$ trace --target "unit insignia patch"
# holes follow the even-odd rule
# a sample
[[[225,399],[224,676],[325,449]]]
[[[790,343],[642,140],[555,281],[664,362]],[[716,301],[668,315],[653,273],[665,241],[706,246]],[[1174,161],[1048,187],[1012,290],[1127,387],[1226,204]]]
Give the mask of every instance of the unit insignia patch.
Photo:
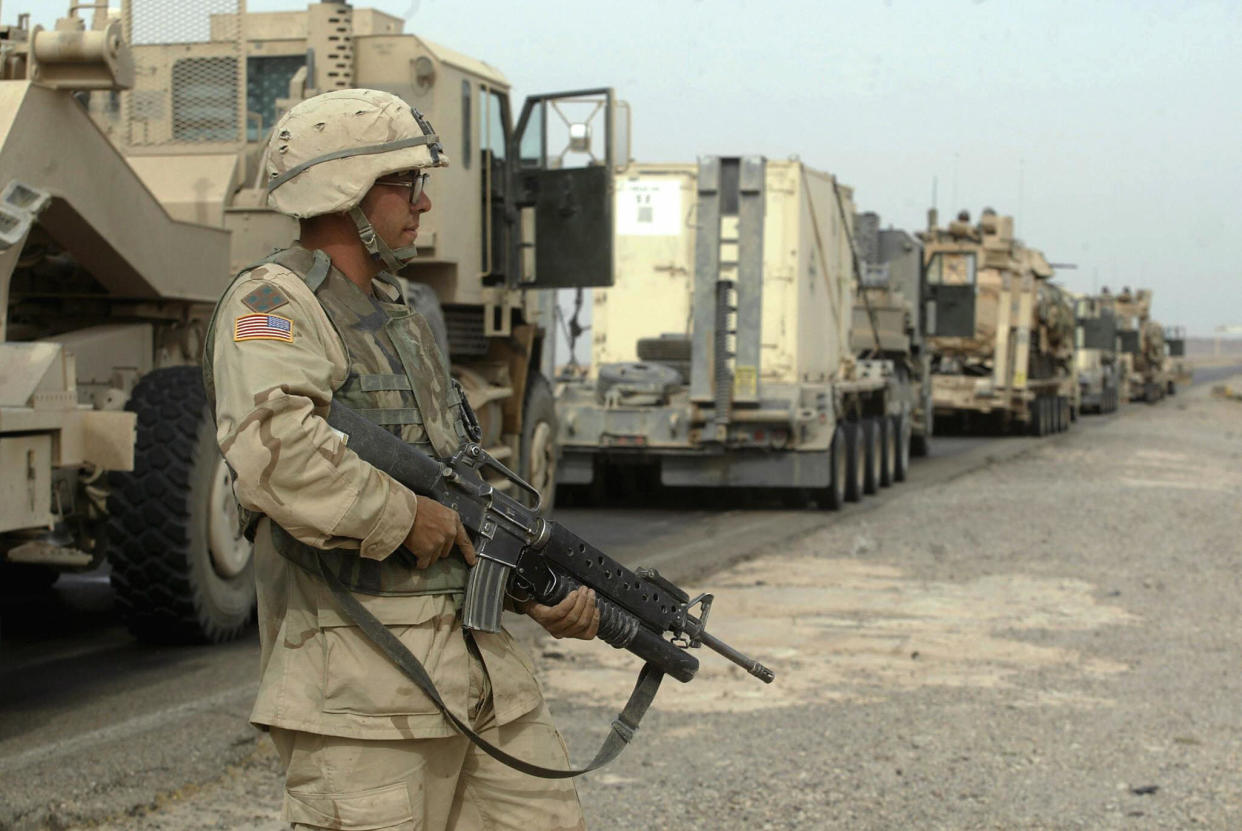
[[[255,290],[243,298],[243,303],[254,311],[264,313],[272,311],[281,306],[287,304],[288,300],[276,286],[270,283],[262,282]]]

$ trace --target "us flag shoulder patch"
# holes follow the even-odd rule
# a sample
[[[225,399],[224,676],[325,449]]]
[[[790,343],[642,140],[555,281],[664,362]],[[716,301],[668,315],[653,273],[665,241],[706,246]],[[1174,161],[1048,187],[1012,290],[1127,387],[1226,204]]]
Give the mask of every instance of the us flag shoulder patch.
[[[234,342],[259,339],[276,340],[288,342],[293,342],[293,320],[277,315],[257,314],[250,314],[236,318],[234,328]]]

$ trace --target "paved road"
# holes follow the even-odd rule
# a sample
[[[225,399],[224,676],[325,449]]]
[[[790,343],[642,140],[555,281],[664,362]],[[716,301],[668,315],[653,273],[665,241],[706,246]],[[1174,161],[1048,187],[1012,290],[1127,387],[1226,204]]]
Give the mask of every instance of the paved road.
[[[0,599],[3,641],[0,645],[0,829],[34,827],[47,821],[73,824],[151,803],[157,795],[211,779],[252,750],[253,732],[244,720],[254,693],[257,646],[253,636],[216,648],[155,648],[136,645],[116,621],[106,575],[94,574],[62,579],[47,595]],[[774,549],[832,521],[833,514],[812,510],[787,510],[775,505],[715,505],[708,509],[674,501],[671,507],[636,506],[617,509],[573,508],[558,512],[558,519],[588,536],[626,563],[656,566],[677,582],[694,579],[759,551]],[[947,481],[979,467],[1021,454],[1039,440],[1028,438],[984,439],[938,438],[932,456],[911,467],[911,486]],[[846,510],[867,512],[903,495],[899,486]],[[1210,383],[1238,372],[1237,366],[1199,370],[1195,383]],[[1075,429],[1090,430],[1121,416],[1082,418]]]

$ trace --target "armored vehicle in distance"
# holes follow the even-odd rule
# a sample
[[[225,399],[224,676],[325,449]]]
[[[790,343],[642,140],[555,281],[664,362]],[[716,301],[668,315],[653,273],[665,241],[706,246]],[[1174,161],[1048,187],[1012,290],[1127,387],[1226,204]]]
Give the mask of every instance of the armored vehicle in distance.
[[[905,406],[910,415],[911,453],[919,457],[928,454],[934,421],[931,394],[931,354],[927,344],[923,316],[925,289],[921,242],[905,230],[881,226],[879,214],[866,212],[855,216],[856,251],[861,263],[861,282],[856,294],[851,325],[851,348],[858,358],[884,357],[894,361],[896,372],[907,382],[900,385],[899,392],[908,396]]]
[[[1121,349],[1124,355],[1123,366],[1127,376],[1128,400],[1155,403],[1165,396],[1169,388],[1169,374],[1167,370],[1163,327],[1151,317],[1152,292],[1147,289],[1132,290],[1126,286],[1115,298],[1115,306],[1121,329],[1120,338]]]
[[[1174,326],[1165,328],[1164,338],[1166,357],[1167,394],[1175,395],[1179,387],[1188,386],[1193,379],[1193,369],[1186,355],[1186,332],[1184,327],[1178,326]]]
[[[1079,296],[1074,299],[1076,331],[1075,338],[1075,360],[1079,383],[1081,412],[1110,413],[1117,409],[1121,400],[1121,367],[1119,362],[1117,325],[1112,295],[1106,292],[1092,296]]]
[[[929,212],[928,229],[921,234],[926,272],[926,327],[932,353],[932,395],[936,416],[971,426],[987,421],[1003,430],[1021,427],[1038,436],[1067,429],[1077,412],[1079,390],[1075,375],[1073,310],[1064,291],[1052,283],[1053,270],[1042,253],[1015,238],[1013,219],[986,208],[976,225],[964,211],[944,228],[938,227],[935,210]]]

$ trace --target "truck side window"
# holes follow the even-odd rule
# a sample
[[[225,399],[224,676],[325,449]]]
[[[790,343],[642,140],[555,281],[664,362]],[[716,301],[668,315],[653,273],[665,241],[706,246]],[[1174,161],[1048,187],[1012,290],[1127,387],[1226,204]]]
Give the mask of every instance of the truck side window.
[[[973,286],[975,282],[975,257],[971,254],[954,254],[936,253],[932,258],[927,267],[927,281],[929,285],[968,285]]]
[[[505,121],[506,115],[501,94],[492,90],[487,97],[487,106],[484,123],[481,127],[481,142],[483,149],[491,151],[494,158],[502,161],[506,156],[507,131]]]
[[[247,122],[247,141],[261,141],[276,121],[276,99],[288,97],[290,80],[305,65],[306,59],[304,54],[283,56],[251,56],[247,58],[247,111],[260,116],[260,123]]]
[[[470,169],[472,161],[472,153],[471,140],[472,128],[471,124],[472,118],[472,95],[471,82],[467,79],[462,81],[462,126],[461,130],[462,140],[462,164],[464,168]]]
[[[529,120],[521,137],[519,150],[521,167],[526,168],[539,168],[545,166],[543,143],[546,102],[538,102],[531,112]]]

